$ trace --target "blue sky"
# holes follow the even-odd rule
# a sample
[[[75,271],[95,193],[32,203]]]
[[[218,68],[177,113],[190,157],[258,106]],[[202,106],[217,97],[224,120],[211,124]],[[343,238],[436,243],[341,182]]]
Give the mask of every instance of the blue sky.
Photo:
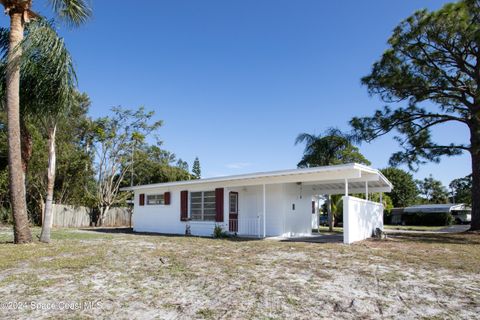
[[[211,1],[207,0],[149,0],[140,2],[109,0],[93,0],[94,17],[86,26],[71,31],[59,26],[75,59],[81,90],[87,92],[92,99],[91,116],[96,117],[108,114],[110,107],[117,105],[128,107],[144,106],[155,111],[158,118],[164,120],[165,125],[159,132],[166,148],[191,164],[196,155],[200,158],[204,177],[259,171],[294,168],[301,157],[303,146],[294,146],[295,137],[301,132],[320,133],[329,127],[348,129],[348,121],[354,116],[369,115],[383,104],[376,98],[369,97],[366,88],[361,86],[360,78],[368,73],[374,61],[381,56],[391,31],[401,20],[420,8],[437,9],[447,1],[433,0],[370,0],[366,1],[274,0]],[[439,164],[424,165],[416,175],[418,179],[432,174],[447,184],[453,179],[470,173],[470,157],[466,155],[445,159]],[[377,169],[387,166],[389,156],[399,148],[391,135],[369,144],[362,145],[361,150]],[[459,125],[448,125],[435,130],[437,140],[467,142],[468,131]],[[37,9],[44,11],[44,1],[36,1]]]

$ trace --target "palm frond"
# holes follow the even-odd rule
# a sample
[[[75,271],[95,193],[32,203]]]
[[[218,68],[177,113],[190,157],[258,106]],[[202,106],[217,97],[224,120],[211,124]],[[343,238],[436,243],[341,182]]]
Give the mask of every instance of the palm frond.
[[[0,28],[0,55],[2,58],[2,60],[4,56],[5,58],[8,51],[9,43],[9,29],[7,28],[2,28],[4,27]]]
[[[300,144],[305,142],[306,147],[305,145],[304,153],[309,153],[312,148],[313,144],[319,139],[320,139],[320,136],[316,136],[311,134],[306,133],[302,133],[298,135],[295,141],[295,145]]]
[[[42,93],[43,89],[45,94],[51,94],[50,91],[55,90],[54,95],[60,104],[64,104],[71,98],[72,88],[76,87],[77,81],[73,63],[71,56],[66,47],[64,41],[57,33],[54,28],[53,22],[43,19],[39,19],[28,25],[26,36],[22,44],[22,64],[21,68],[23,73],[37,75],[37,89]],[[50,88],[54,83],[56,87]]]
[[[27,25],[25,37],[19,47],[12,50],[23,50],[20,61],[21,77],[20,93],[21,99],[21,110],[23,114],[31,114],[37,116],[45,116],[51,119],[56,118],[62,111],[70,107],[76,94],[76,86],[77,82],[72,59],[63,41],[55,31],[53,22],[38,18]],[[4,30],[0,29],[0,51],[3,55],[0,64],[0,101],[5,97],[5,83],[7,67],[8,42],[3,41],[6,36]]]
[[[303,156],[301,160],[297,165],[299,167],[322,166],[344,163],[355,162],[363,163],[368,165],[370,163],[358,150],[354,145],[356,141],[352,135],[344,132],[337,128],[330,128],[320,135],[315,135],[304,133],[297,136],[295,144],[305,143],[305,147]]]
[[[92,11],[90,6],[86,0],[49,0],[49,2],[54,11],[60,19],[69,25],[75,27],[80,25],[84,23],[91,17]]]

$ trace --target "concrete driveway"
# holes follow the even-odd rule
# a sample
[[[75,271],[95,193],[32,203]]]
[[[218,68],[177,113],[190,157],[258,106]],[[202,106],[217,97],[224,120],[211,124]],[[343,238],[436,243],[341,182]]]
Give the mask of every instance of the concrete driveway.
[[[443,233],[460,233],[469,230],[470,226],[471,225],[452,225],[445,228],[438,231],[438,232]]]

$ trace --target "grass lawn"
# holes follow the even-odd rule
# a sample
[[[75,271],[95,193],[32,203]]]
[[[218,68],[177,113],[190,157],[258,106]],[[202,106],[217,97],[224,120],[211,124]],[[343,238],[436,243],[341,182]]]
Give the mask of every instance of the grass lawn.
[[[349,246],[338,243],[323,244],[264,240],[249,241],[116,233],[75,230],[54,231],[54,242],[48,245],[37,243],[19,246],[11,244],[12,234],[10,229],[2,228],[0,234],[0,318],[91,318],[230,319],[304,319],[321,318],[360,319],[383,318],[418,319],[476,318],[480,312],[480,234],[398,234],[385,241],[366,241]]]

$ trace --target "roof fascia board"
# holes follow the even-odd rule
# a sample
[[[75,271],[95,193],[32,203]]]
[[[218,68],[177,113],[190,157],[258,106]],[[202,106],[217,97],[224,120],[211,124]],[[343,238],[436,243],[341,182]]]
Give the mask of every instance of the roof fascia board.
[[[345,179],[356,179],[361,178],[361,171],[352,166],[343,168],[333,166],[331,170],[306,170],[285,172],[284,174],[274,174],[270,175],[266,174],[264,176],[258,175],[251,175],[239,176],[200,180],[192,180],[181,182],[163,183],[124,188],[121,190],[126,191],[152,189],[162,189],[180,186],[185,187],[203,185],[210,187],[229,187],[250,186],[268,184],[291,183],[301,182],[303,183],[317,181],[333,180],[339,182]]]
[[[315,190],[315,194],[328,194],[333,195],[338,194],[342,194],[346,193],[344,188],[340,189],[330,189],[326,188],[328,189],[317,189]],[[369,187],[369,193],[382,192],[390,192],[392,188],[386,187]],[[360,194],[364,194],[365,192],[365,188],[349,188],[349,194],[359,193]]]

